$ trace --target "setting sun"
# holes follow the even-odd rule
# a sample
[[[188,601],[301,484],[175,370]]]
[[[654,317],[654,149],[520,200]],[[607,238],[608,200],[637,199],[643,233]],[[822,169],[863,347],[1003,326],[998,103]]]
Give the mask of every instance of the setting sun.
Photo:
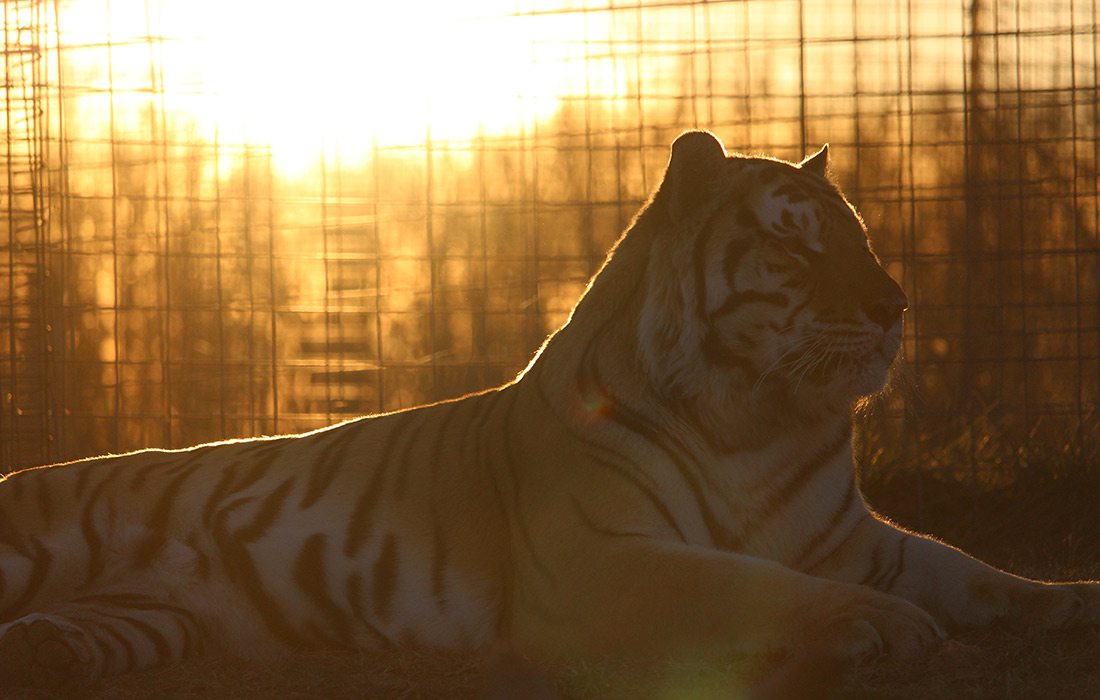
[[[158,4],[127,0],[73,0],[59,11],[60,36],[69,44],[115,41],[109,66],[85,61],[74,68],[94,84],[111,86],[117,110],[124,112],[127,100],[140,111],[142,101],[163,99],[163,106],[177,118],[188,119],[205,138],[226,143],[268,144],[284,170],[297,171],[326,150],[348,160],[358,159],[375,146],[459,140],[522,129],[550,115],[568,94],[621,95],[626,89],[609,60],[594,60],[585,53],[585,41],[610,36],[607,13],[513,14],[514,2],[500,0],[466,4],[433,0],[411,3],[352,3],[324,0],[304,6],[281,3],[165,0]],[[125,86],[135,87],[151,82],[157,95],[126,94]]]

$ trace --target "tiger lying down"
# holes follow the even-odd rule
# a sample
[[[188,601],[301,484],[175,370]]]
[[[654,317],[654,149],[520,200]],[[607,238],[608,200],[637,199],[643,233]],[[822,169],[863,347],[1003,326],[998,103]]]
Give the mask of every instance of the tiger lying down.
[[[543,665],[593,658],[668,658],[682,654],[796,654],[808,645],[844,661],[918,653],[942,639],[944,629],[985,625],[1004,617],[1035,628],[1100,623],[1098,584],[1044,584],[1000,572],[942,543],[897,529],[869,512],[855,486],[851,439],[853,403],[880,390],[899,348],[906,297],[871,252],[862,220],[826,176],[826,149],[797,165],[766,158],[729,156],[707,132],[689,132],[676,139],[664,181],[613,250],[573,311],[514,382],[490,391],[415,409],[353,420],[309,433],[108,456],[11,474],[0,486],[0,687],[41,684],[69,687],[199,654],[274,655],[308,647],[477,649],[503,643]]]

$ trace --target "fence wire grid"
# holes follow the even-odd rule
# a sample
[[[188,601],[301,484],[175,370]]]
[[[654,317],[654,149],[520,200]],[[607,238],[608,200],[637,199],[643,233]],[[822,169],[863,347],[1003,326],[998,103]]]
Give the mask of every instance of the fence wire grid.
[[[1100,384],[1100,206],[1097,0],[810,0],[413,2],[404,15],[369,4],[319,3],[312,9],[232,4],[205,14],[183,0],[7,0],[4,12],[3,232],[0,236],[0,468],[6,470],[100,453],[310,429],[355,415],[396,409],[500,384],[522,369],[547,332],[560,323],[609,247],[660,178],[671,140],[686,127],[710,128],[733,150],[796,160],[829,141],[836,179],[865,215],[877,251],[911,299],[898,387],[864,417],[864,457],[883,464],[917,454],[926,466],[1002,475],[1067,457],[1076,468],[1096,467]]]

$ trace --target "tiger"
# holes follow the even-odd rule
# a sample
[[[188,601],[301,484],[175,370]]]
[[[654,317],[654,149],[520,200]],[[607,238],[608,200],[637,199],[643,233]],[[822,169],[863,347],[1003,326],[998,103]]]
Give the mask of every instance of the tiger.
[[[102,679],[203,654],[270,659],[312,648],[476,650],[502,644],[547,666],[588,659],[817,653],[855,665],[887,655],[904,658],[930,651],[952,630],[1008,620],[1037,629],[1100,623],[1098,583],[1041,583],[998,570],[938,540],[901,529],[869,509],[857,487],[852,448],[853,407],[882,390],[899,353],[907,297],[872,250],[862,218],[829,177],[827,146],[799,163],[728,153],[712,132],[687,131],[675,139],[662,181],[612,248],[567,318],[511,382],[487,391],[407,410],[366,416],[302,434],[222,441],[184,449],[150,449],[16,471],[0,481],[0,686],[89,687]]]

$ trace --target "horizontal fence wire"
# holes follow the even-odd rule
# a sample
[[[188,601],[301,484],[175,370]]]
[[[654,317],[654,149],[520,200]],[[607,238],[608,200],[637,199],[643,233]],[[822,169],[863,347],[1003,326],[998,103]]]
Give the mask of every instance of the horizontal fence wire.
[[[732,0],[598,3],[586,0],[382,4],[320,3],[313,10],[272,8],[264,18],[226,10],[216,24],[186,19],[203,13],[180,0],[10,0],[4,4],[4,230],[0,238],[0,470],[102,453],[311,429],[349,417],[442,399],[509,381],[568,312],[616,238],[659,181],[672,139],[687,127],[712,129],[731,150],[797,160],[829,141],[834,177],[865,216],[877,253],[911,298],[901,363],[891,391],[862,410],[861,451],[870,464],[910,463],[954,473],[1010,478],[1015,469],[1096,467],[1100,392],[1100,67],[1096,0]]]

